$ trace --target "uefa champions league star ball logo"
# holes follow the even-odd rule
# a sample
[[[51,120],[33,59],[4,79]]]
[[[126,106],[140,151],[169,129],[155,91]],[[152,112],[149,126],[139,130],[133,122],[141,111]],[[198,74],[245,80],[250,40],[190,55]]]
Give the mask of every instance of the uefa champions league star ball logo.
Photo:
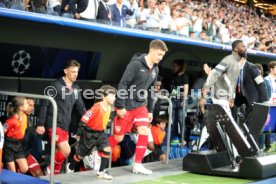
[[[29,53],[24,50],[20,50],[14,54],[12,60],[11,65],[13,69],[13,71],[17,74],[21,74],[25,73],[26,69],[27,71],[30,66],[30,63],[31,57]]]

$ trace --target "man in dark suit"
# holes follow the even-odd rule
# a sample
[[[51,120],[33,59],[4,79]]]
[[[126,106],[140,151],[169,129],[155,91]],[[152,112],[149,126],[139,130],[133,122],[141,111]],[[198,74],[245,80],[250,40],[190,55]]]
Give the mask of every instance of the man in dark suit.
[[[236,95],[235,103],[238,107],[239,106],[243,104],[246,104],[247,112],[251,110],[254,102],[262,102],[267,101],[269,100],[267,90],[264,81],[263,77],[262,77],[260,72],[256,65],[251,63],[247,61],[246,60],[240,72],[240,76],[239,76]]]
[[[98,13],[96,18],[97,20],[97,22],[106,24],[110,24],[111,22],[111,10],[108,4],[107,5],[108,0],[100,0],[99,2]]]
[[[246,115],[244,116],[248,117],[252,111],[252,107],[255,102],[264,102],[269,100],[267,90],[265,85],[264,80],[259,70],[256,65],[249,62],[245,60],[241,69],[236,92],[235,104],[236,106],[240,106],[244,104],[246,105]],[[253,135],[253,137],[257,138],[259,136],[257,135]],[[248,125],[251,122],[247,122]]]

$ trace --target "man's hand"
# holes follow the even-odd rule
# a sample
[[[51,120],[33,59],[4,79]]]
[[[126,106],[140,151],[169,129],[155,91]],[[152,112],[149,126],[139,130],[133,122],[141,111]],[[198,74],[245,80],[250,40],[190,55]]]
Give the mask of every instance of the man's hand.
[[[152,113],[148,113],[148,116],[149,122],[152,122],[153,118],[153,114]]]
[[[59,139],[59,135],[56,135],[56,137],[55,141],[57,142]]]
[[[202,88],[202,98],[206,98],[208,94],[208,92],[209,90],[205,88]]]
[[[163,153],[161,156],[160,154],[160,159],[161,161],[165,161],[166,157],[165,153],[164,155]]]
[[[80,14],[76,13],[75,16],[76,19],[80,19],[80,17],[81,19]]]
[[[234,99],[230,99],[229,102],[230,109],[231,108],[233,108],[235,104],[234,101]]]
[[[124,117],[126,113],[126,109],[124,108],[122,109],[118,109],[117,112],[117,116],[121,118],[123,118]]]
[[[203,66],[203,69],[207,76],[209,75],[212,69],[208,66],[209,65],[205,63]]]
[[[71,134],[71,138],[76,139],[78,142],[80,138],[80,136],[76,134],[74,135],[72,132]]]
[[[204,106],[206,103],[206,99],[202,98],[199,100],[199,105],[202,106]]]
[[[36,133],[40,135],[44,134],[45,130],[45,127],[43,126],[37,126],[36,131]]]

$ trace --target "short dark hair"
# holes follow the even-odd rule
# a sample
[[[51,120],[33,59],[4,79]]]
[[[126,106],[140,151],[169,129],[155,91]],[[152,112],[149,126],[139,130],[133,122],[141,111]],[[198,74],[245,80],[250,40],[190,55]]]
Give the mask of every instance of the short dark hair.
[[[159,0],[158,3],[159,5],[163,3],[164,2],[167,4],[166,0]]]
[[[255,48],[258,48],[259,47],[261,43],[259,42],[255,42],[254,45]]]
[[[267,66],[268,66],[268,67],[269,72],[271,68],[272,70],[276,65],[276,61],[273,61],[269,62]]]
[[[173,60],[173,64],[174,64],[180,67],[178,71],[177,70],[177,74],[181,73],[185,73],[187,65],[186,65],[184,60],[182,59],[175,59],[177,60]]]
[[[25,96],[26,100],[31,100],[35,101],[35,99],[31,97],[26,97]]]
[[[100,89],[104,97],[110,94],[116,94],[117,91],[116,88],[112,87],[114,86],[108,85],[103,85],[103,87],[102,85]]]
[[[167,119],[165,115],[160,115],[162,116],[157,116],[155,122],[157,123],[155,124],[160,124],[162,122],[167,123],[168,120]]]
[[[232,51],[234,51],[234,50],[237,46],[239,44],[243,42],[242,40],[235,40],[232,44]]]
[[[160,49],[167,52],[168,50],[167,46],[166,46],[165,42],[161,41],[163,40],[157,39],[155,40],[153,40],[150,42],[149,49]]]
[[[264,73],[262,65],[258,63],[255,64],[260,71],[261,75],[262,77]]]
[[[19,107],[24,105],[24,100],[25,102],[26,98],[22,96],[15,96],[15,98],[14,96],[8,104],[6,108],[6,112],[7,112],[9,117],[11,117],[20,111]]]
[[[163,77],[159,75],[158,76],[156,81],[161,81],[162,83]]]
[[[64,69],[66,69],[70,67],[76,67],[80,68],[80,64],[77,60],[71,59],[67,61],[64,67]]]

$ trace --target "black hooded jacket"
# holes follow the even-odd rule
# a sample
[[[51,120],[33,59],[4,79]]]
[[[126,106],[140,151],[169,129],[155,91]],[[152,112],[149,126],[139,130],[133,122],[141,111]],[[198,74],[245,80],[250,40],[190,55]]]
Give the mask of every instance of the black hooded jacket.
[[[57,104],[57,108],[58,112],[57,117],[57,127],[61,128],[66,131],[70,130],[69,129],[69,126],[71,122],[71,116],[73,112],[73,109],[77,111],[80,115],[84,114],[86,110],[83,102],[79,88],[79,86],[75,83],[73,83],[72,88],[73,91],[70,92],[65,83],[62,77],[52,83],[51,86],[52,90],[54,87],[56,91],[55,97],[54,98]],[[43,126],[43,125],[47,128],[45,129],[50,129],[52,128],[53,118],[53,110],[52,105],[51,105],[45,101],[41,102],[38,122],[38,126]]]
[[[151,69],[147,65],[145,58],[146,54],[135,54],[128,65],[122,77],[118,87],[118,93],[115,107],[116,106],[119,110],[124,108],[127,110],[131,110],[141,106],[144,106],[147,102],[148,111],[153,113],[155,95],[154,88],[154,84],[157,78],[159,71],[158,67],[155,63]]]

